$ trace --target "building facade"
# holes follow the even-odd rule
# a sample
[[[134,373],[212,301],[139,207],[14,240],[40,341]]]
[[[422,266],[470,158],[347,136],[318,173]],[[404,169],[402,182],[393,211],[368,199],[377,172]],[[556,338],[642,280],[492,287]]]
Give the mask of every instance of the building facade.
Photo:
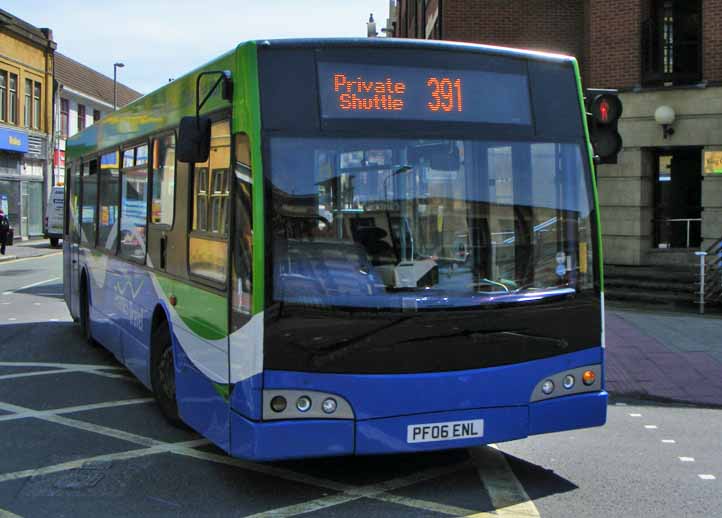
[[[45,193],[44,179],[51,168],[50,153],[52,146],[53,113],[52,109],[54,52],[56,47],[51,30],[37,28],[0,9],[0,207],[8,216],[18,238],[42,234]]]
[[[115,90],[117,108],[122,107],[143,95],[142,94],[110,78],[56,51],[55,58],[55,77],[56,83],[55,106],[55,131],[54,164],[51,181],[55,185],[64,185],[65,147],[67,138],[91,125],[113,110],[113,99]]]
[[[454,40],[545,50],[577,56],[586,88],[618,88],[624,109],[619,128],[625,145],[616,165],[597,166],[605,260],[608,264],[631,265],[676,264],[688,261],[691,251],[706,247],[722,236],[722,32],[718,29],[722,16],[722,0],[400,0],[394,3],[396,37]]]

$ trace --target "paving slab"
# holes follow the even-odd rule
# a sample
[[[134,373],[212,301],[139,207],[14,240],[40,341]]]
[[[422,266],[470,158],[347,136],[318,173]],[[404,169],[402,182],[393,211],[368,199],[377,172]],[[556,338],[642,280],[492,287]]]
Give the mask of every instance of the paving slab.
[[[622,310],[607,310],[606,321],[607,357],[607,390],[614,396],[665,400],[709,406],[722,406],[722,318],[715,316],[697,316],[677,313]]]

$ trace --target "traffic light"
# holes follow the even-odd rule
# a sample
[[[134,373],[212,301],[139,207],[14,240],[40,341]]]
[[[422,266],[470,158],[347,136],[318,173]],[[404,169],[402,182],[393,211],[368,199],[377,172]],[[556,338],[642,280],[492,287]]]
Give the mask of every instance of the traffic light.
[[[600,164],[617,164],[617,154],[621,151],[623,145],[621,137],[618,131],[618,121],[621,116],[623,108],[616,90],[587,89],[585,93],[585,105],[590,135],[590,139],[597,157],[596,162]]]

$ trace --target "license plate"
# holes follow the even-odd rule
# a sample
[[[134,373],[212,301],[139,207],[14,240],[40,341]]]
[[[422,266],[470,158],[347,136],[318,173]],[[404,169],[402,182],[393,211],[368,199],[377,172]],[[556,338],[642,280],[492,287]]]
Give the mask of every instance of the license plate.
[[[483,437],[484,427],[484,419],[423,424],[415,424],[407,426],[407,443],[419,443],[440,441],[457,440],[469,438],[478,438]]]

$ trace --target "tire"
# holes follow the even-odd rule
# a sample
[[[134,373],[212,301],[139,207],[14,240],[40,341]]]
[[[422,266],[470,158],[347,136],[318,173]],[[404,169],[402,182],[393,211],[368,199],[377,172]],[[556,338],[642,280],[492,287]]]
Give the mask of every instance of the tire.
[[[59,238],[55,237],[51,238],[50,239],[50,246],[54,248],[57,248],[59,245]]]
[[[80,304],[80,319],[79,317],[81,334],[85,342],[91,346],[95,347],[97,344],[91,335],[90,322],[90,303],[86,285],[81,289]]]
[[[175,377],[175,371],[172,344],[169,328],[167,322],[162,322],[153,333],[151,348],[152,352],[151,383],[154,396],[164,416],[174,427],[185,427],[179,416],[176,396]]]

